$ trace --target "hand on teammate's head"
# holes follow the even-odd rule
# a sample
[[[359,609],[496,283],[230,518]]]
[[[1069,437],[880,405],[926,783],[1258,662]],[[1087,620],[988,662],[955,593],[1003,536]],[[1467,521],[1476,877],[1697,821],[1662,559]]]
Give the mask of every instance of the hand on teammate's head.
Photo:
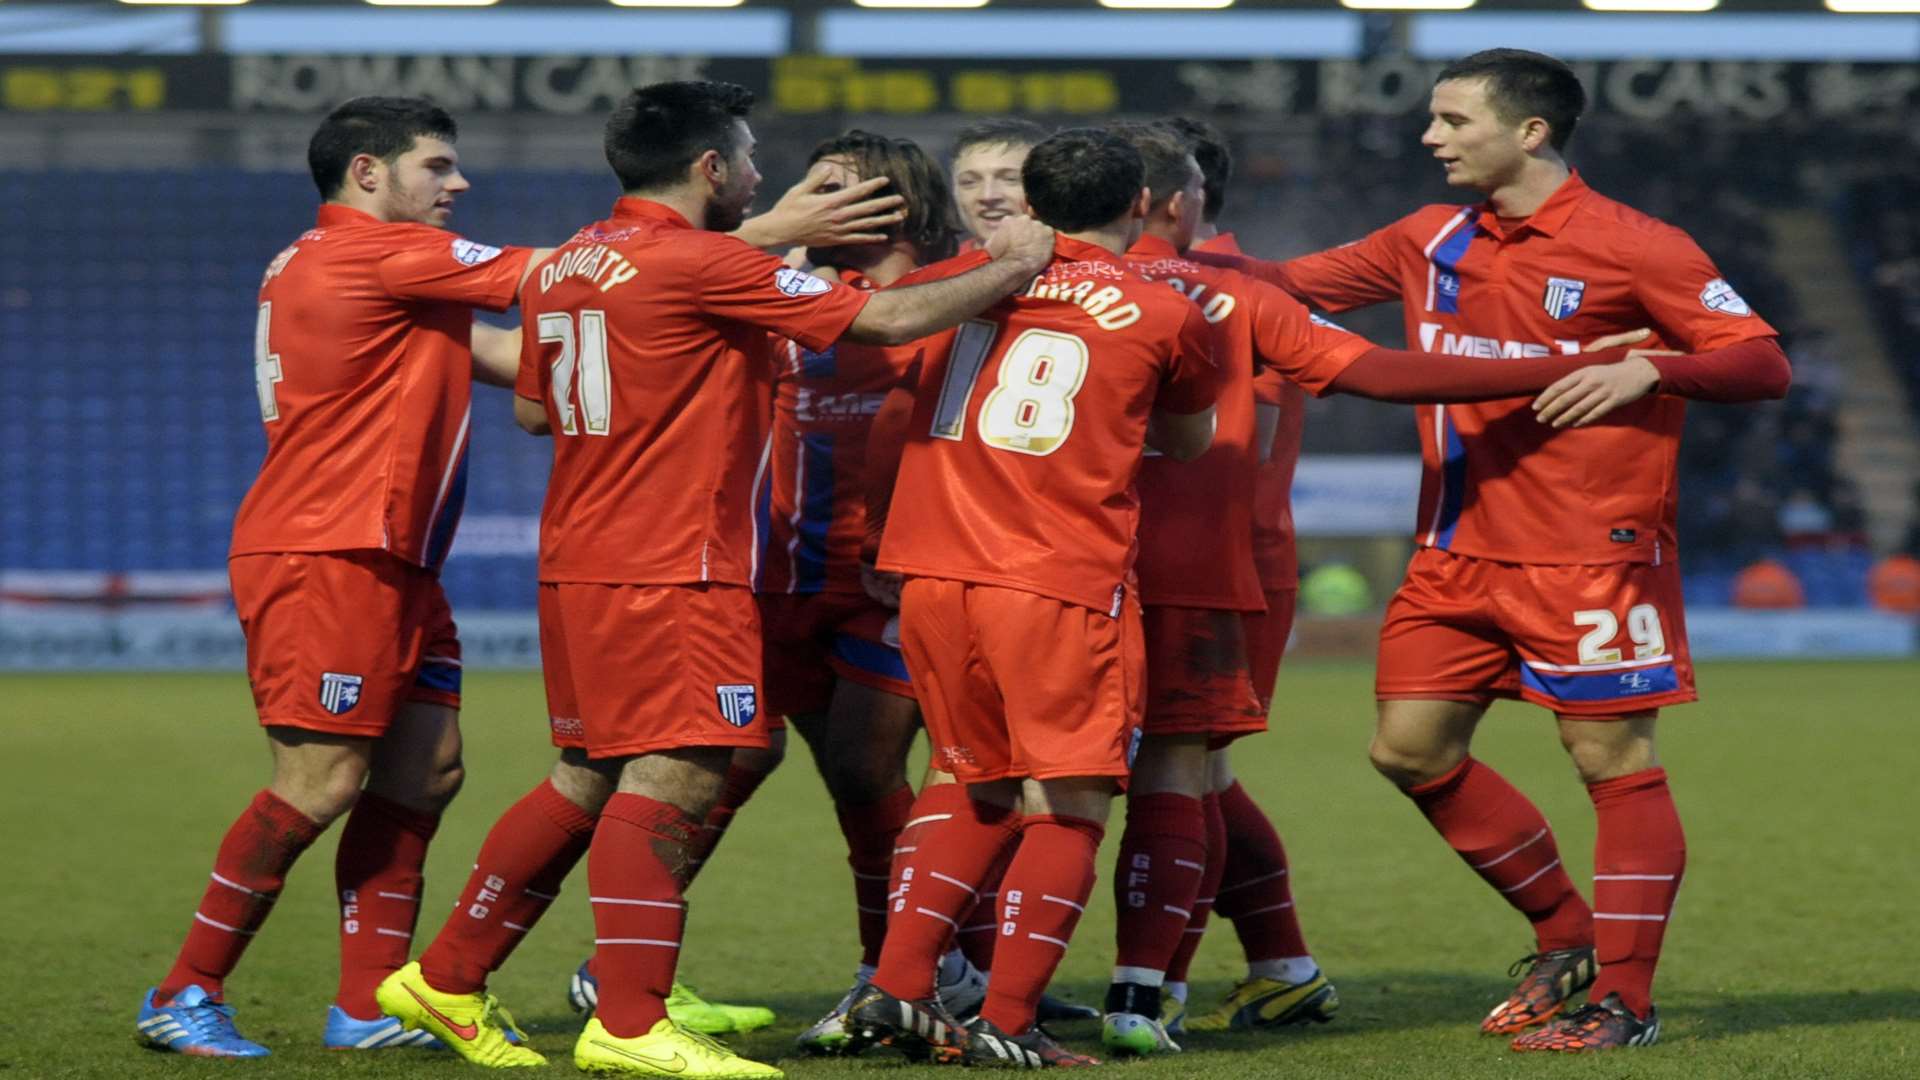
[[[987,240],[985,250],[994,260],[1011,259],[1030,262],[1036,274],[1053,257],[1054,229],[1027,215],[1020,214],[1005,218]]]

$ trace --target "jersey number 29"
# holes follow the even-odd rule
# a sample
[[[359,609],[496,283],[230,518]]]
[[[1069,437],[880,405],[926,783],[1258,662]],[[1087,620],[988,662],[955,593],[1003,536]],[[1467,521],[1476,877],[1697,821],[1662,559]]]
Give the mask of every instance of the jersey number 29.
[[[561,351],[552,362],[550,396],[562,434],[579,434],[583,426],[586,434],[605,436],[609,431],[612,395],[605,312],[596,310],[579,311],[577,335],[573,316],[565,312],[542,313],[537,319],[538,339],[543,343],[559,343]]]
[[[996,382],[979,410],[978,433],[986,444],[1000,450],[1045,457],[1065,443],[1075,422],[1074,399],[1081,389],[1090,363],[1086,341],[1075,335],[1040,329],[1025,329],[1002,351]],[[973,389],[998,334],[996,323],[973,319],[961,325],[956,332],[930,433],[933,437],[959,441],[965,438],[966,417]]]

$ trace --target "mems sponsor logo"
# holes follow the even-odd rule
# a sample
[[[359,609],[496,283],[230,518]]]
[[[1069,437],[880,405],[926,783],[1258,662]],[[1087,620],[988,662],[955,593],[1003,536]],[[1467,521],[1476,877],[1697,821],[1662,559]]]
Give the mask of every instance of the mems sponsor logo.
[[[1555,339],[1551,344],[1518,341],[1445,331],[1440,323],[1422,322],[1420,326],[1421,351],[1460,356],[1512,359],[1543,357],[1558,354],[1571,355],[1580,353],[1580,343],[1576,340]]]
[[[799,387],[795,407],[795,418],[802,423],[849,421],[867,418],[877,414],[885,400],[884,394],[854,392],[834,394],[823,394],[806,387]]]

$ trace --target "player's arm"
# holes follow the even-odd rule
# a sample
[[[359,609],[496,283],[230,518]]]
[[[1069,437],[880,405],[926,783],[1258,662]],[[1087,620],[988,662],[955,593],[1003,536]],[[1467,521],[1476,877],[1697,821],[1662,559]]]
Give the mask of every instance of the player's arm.
[[[540,402],[516,395],[513,404],[513,411],[516,424],[529,434],[537,436],[551,435],[551,428],[544,405]]]
[[[492,386],[511,387],[515,385],[519,369],[521,348],[521,327],[501,328],[475,319],[472,325],[471,344],[473,357],[472,374],[476,381]]]
[[[541,353],[541,343],[536,339],[519,335],[519,347],[515,379],[512,384],[514,391],[513,413],[516,424],[529,434],[540,436],[552,434],[544,402],[546,391],[543,380],[548,377],[549,370]]]
[[[1312,308],[1336,312],[1401,299],[1396,267],[1397,248],[1407,242],[1400,235],[1400,223],[1394,223],[1346,245],[1284,261],[1265,260],[1245,255],[1191,251],[1188,256],[1196,261],[1236,269],[1249,276],[1275,286]]]
[[[843,335],[849,340],[872,344],[894,345],[909,342],[955,325],[975,315],[1025,285],[1051,261],[1054,248],[1054,231],[1032,219],[1017,215],[1003,221],[986,247],[990,261],[951,278],[891,288],[875,293]]]
[[[1273,447],[1285,405],[1285,379],[1283,373],[1267,365],[1258,372],[1254,380],[1255,412],[1255,448],[1261,463],[1271,460]]]
[[[885,230],[905,219],[904,196],[881,193],[890,181],[882,175],[843,188],[830,179],[837,175],[833,166],[825,161],[816,163],[804,178],[787,191],[771,209],[744,222],[731,234],[753,246],[764,248],[797,246],[828,247],[851,244],[884,242],[888,237]]]
[[[1188,305],[1150,415],[1146,438],[1147,446],[1177,461],[1190,461],[1204,454],[1211,445],[1216,424],[1214,407],[1220,375],[1212,347],[1212,331],[1196,305]]]
[[[390,250],[379,259],[375,268],[383,288],[394,298],[455,303],[493,311],[505,311],[515,304],[519,288],[536,262],[550,254],[551,248],[497,247],[480,244],[428,226],[397,228],[392,236]]]

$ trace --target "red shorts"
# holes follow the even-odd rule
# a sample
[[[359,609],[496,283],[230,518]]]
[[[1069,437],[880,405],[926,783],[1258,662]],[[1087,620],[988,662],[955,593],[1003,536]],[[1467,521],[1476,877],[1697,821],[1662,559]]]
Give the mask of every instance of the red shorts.
[[[761,645],[758,612],[748,588],[725,585],[636,585],[540,583],[538,601],[540,642],[553,745],[586,749],[590,759],[626,757],[678,748],[706,746],[764,748],[770,742],[760,703]]]
[[[764,641],[765,708],[775,728],[785,726],[780,717],[824,713],[829,707],[836,677],[903,697],[914,697],[900,649],[897,614],[863,594],[833,593],[799,594],[758,594]]]
[[[1270,712],[1278,674],[1286,645],[1290,637],[1296,608],[1297,585],[1279,589],[1269,589],[1264,593],[1268,609],[1264,612],[1242,614],[1246,630],[1246,648],[1254,692],[1266,710]]]
[[[902,593],[902,647],[919,696],[936,766],[974,784],[1009,777],[1056,778],[1110,776],[1125,781],[1140,734],[1145,661],[1139,604],[1129,592],[1119,617],[1024,591],[936,578],[909,578]]]
[[[375,738],[384,734],[403,702],[416,701],[460,707],[461,649],[447,600],[437,575],[377,549],[334,552],[250,554],[231,557],[228,570],[236,609],[246,639],[248,675],[262,725],[296,727],[339,735]]]
[[[1506,564],[1423,547],[1414,554],[1405,580],[1390,602],[1382,629],[1376,685],[1378,698],[1482,701],[1491,697],[1521,698],[1566,715],[1604,717],[1641,712],[1697,699],[1685,631],[1680,578],[1677,564],[1543,565]]]
[[[1224,746],[1234,738],[1266,730],[1266,716],[1255,697],[1249,672],[1243,612],[1155,605],[1144,608],[1144,636],[1148,667],[1144,730],[1147,735],[1209,734],[1212,747]]]

